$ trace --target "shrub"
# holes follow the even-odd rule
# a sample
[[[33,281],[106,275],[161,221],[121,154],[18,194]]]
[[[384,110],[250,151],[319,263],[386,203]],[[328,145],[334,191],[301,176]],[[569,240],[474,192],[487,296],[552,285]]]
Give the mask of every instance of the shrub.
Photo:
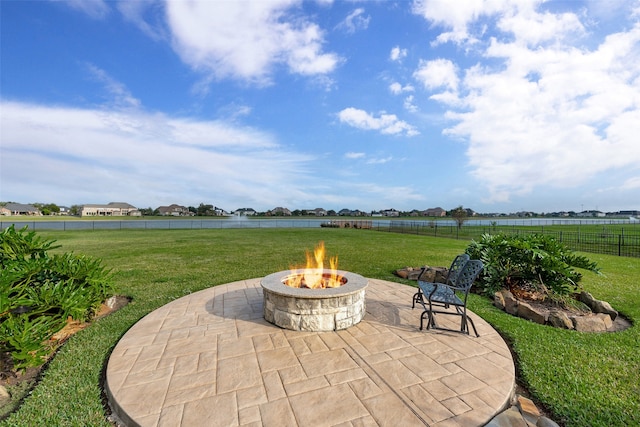
[[[101,261],[68,253],[49,255],[48,251],[61,247],[52,240],[45,240],[36,235],[35,231],[27,232],[27,226],[18,231],[12,226],[0,233],[0,351],[11,353],[14,368],[21,369],[42,364],[55,349],[47,343],[54,333],[63,327],[68,318],[81,321],[87,320],[93,315],[100,304],[112,291],[109,272],[102,266]]]
[[[465,251],[473,258],[482,260],[484,264],[484,269],[479,286],[485,294],[491,295],[501,288],[507,288],[511,290],[518,287],[527,287],[532,286],[539,292],[555,300],[564,300],[579,289],[579,283],[582,277],[581,273],[573,268],[580,268],[599,273],[596,263],[589,261],[586,257],[575,254],[563,244],[552,237],[539,234],[517,235],[493,234],[484,234],[479,241],[472,241]]]

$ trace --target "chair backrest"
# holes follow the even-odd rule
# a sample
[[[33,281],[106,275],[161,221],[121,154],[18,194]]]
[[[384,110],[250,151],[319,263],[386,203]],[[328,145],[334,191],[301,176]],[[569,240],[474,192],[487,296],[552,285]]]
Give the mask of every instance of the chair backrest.
[[[483,268],[483,263],[479,260],[471,260],[466,262],[457,277],[455,287],[466,292],[468,292],[477,277]]]
[[[455,287],[460,273],[467,262],[470,258],[468,254],[464,253],[466,254],[461,254],[456,256],[451,265],[447,273],[446,284],[449,284]]]

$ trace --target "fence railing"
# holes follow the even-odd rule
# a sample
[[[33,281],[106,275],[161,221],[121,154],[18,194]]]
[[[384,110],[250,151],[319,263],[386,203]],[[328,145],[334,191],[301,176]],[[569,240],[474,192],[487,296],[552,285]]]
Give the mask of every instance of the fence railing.
[[[640,257],[640,230],[625,234],[623,229],[618,233],[604,231],[600,232],[573,230],[550,230],[538,227],[490,226],[439,226],[432,224],[426,224],[418,222],[409,222],[395,221],[388,224],[377,223],[372,229],[380,231],[422,235],[466,240],[477,239],[486,233],[493,234],[499,233],[512,234],[542,234],[551,236],[563,243],[572,250],[595,253],[631,257]]]
[[[480,238],[485,233],[529,234],[533,233],[551,235],[574,250],[588,252],[640,258],[640,223],[624,223],[609,224],[598,232],[587,226],[593,222],[585,224],[586,231],[580,230],[564,230],[556,228],[551,224],[524,225],[520,224],[502,225],[479,225],[472,223],[459,227],[451,223],[437,221],[367,220],[337,220],[329,221],[322,219],[264,219],[231,218],[215,220],[204,219],[158,220],[107,220],[57,221],[36,220],[0,221],[0,231],[14,224],[17,229],[26,226],[33,230],[108,230],[145,229],[150,230],[167,229],[270,228],[304,228],[327,227],[356,228],[468,240]],[[614,233],[606,229],[612,225],[618,225]]]

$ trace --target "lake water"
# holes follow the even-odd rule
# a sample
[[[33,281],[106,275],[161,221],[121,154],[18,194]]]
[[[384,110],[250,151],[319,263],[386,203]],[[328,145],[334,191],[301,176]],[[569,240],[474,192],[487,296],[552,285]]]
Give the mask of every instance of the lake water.
[[[0,221],[0,229],[4,230],[13,224],[18,229],[27,226],[32,230],[108,230],[131,229],[221,229],[254,228],[317,228],[330,219],[315,218],[311,219],[302,218],[254,219],[233,217],[226,219],[161,219],[147,220],[143,219],[93,220],[52,221],[42,220],[33,221],[25,220],[16,220]],[[493,224],[503,226],[589,225],[600,224],[605,225],[640,224],[640,220],[636,219],[586,218],[541,218],[515,219],[498,218],[494,219],[469,219],[465,221],[464,226],[492,226]],[[438,227],[456,226],[455,220],[404,219],[394,219],[365,217],[361,219],[349,218],[343,220],[356,221],[360,220],[372,222],[374,228],[387,228],[393,224],[408,226],[428,226],[435,222]]]

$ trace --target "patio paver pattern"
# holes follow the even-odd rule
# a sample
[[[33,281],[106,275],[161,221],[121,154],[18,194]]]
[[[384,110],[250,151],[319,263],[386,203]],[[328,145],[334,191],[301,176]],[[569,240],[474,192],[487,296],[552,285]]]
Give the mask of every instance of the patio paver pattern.
[[[515,389],[515,370],[510,350],[496,331],[478,316],[471,314],[480,334],[479,338],[448,332],[419,330],[419,319],[422,308],[411,309],[411,298],[417,288],[371,278],[366,293],[366,316],[360,323],[348,329],[335,332],[303,332],[281,329],[263,320],[262,289],[258,278],[213,287],[181,298],[154,311],[135,324],[120,340],[111,354],[106,371],[106,391],[115,414],[127,425],[156,426],[374,426],[482,426],[508,405]],[[440,323],[460,321],[455,316],[437,316]]]

